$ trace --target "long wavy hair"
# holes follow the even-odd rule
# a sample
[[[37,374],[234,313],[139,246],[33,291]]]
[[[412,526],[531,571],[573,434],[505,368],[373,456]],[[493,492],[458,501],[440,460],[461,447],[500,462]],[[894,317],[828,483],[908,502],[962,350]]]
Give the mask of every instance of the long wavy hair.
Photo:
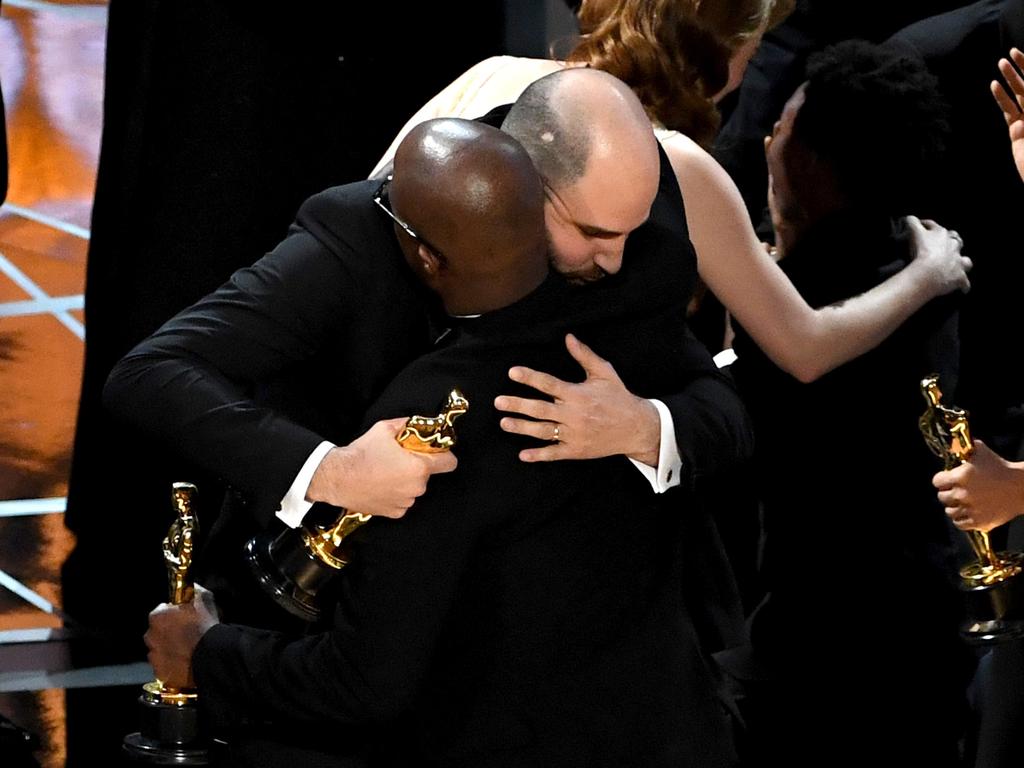
[[[609,72],[628,84],[636,93],[653,121],[683,133],[707,148],[712,142],[720,124],[720,116],[713,99],[728,83],[730,56],[740,45],[767,26],[778,22],[793,9],[794,0],[583,0],[578,15],[582,39],[565,59]]]

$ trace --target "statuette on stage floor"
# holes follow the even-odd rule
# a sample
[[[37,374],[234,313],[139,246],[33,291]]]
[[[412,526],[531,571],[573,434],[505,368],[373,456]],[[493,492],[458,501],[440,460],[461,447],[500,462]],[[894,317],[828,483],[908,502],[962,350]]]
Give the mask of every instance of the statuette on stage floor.
[[[370,520],[372,516],[345,509],[337,519],[325,525],[307,519],[299,528],[286,530],[275,538],[256,536],[246,544],[246,555],[252,571],[262,587],[278,604],[294,615],[308,621],[314,621],[320,617],[319,593],[332,577],[348,563],[349,556],[345,542],[352,533]],[[458,389],[452,389],[441,412],[435,416],[411,416],[396,438],[403,448],[417,452],[434,453],[449,451],[455,444],[454,420],[468,411],[469,403]]]
[[[972,530],[966,532],[977,560],[960,568],[960,587],[966,598],[968,620],[962,631],[967,640],[981,644],[992,643],[1024,635],[1024,552],[997,552],[993,549],[988,532]],[[920,386],[928,407],[919,420],[919,427],[930,449],[943,460],[945,469],[951,469],[970,457],[974,449],[966,412],[959,408],[943,405],[937,375],[922,380]]]

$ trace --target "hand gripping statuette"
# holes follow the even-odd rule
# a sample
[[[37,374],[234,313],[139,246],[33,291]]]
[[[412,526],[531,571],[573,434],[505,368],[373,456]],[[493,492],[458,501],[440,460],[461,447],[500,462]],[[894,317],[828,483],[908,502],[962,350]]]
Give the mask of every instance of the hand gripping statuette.
[[[343,515],[326,525],[311,521],[309,514],[299,528],[286,530],[275,538],[256,536],[246,544],[246,556],[253,573],[266,592],[282,607],[294,615],[311,622],[318,619],[321,611],[318,599],[319,592],[350,559],[344,542],[352,533],[370,520],[372,516],[355,511],[343,510]],[[395,439],[406,449],[422,453],[436,453],[450,451],[456,441],[453,421],[468,411],[469,403],[458,389],[452,389],[440,414],[433,416],[411,416]]]
[[[968,620],[961,633],[971,641],[982,645],[1024,635],[1024,554],[1017,552],[997,552],[993,549],[988,532],[972,530],[966,532],[977,560],[960,568],[960,588],[966,597]],[[944,469],[951,469],[969,458],[974,449],[966,414],[962,409],[943,405],[937,375],[923,379],[920,386],[928,407],[919,420],[919,427],[929,448],[944,461]]]
[[[141,730],[124,737],[124,748],[133,760],[156,765],[208,765],[211,761],[210,749],[213,743],[202,735],[199,725],[197,692],[193,689],[180,689],[167,686],[158,679],[144,685],[139,701],[141,712]],[[197,520],[193,510],[196,487],[189,483],[173,483],[172,502],[176,515],[163,542],[163,554],[168,573],[170,602],[177,605],[190,602],[195,594],[190,574],[194,546],[199,533]]]

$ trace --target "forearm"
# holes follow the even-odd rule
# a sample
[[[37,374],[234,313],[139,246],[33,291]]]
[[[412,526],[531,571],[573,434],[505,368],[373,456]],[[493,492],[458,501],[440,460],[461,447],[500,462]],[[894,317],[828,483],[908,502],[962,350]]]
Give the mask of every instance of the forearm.
[[[906,268],[863,294],[811,311],[810,322],[791,335],[785,350],[777,349],[768,357],[780,357],[787,361],[782,367],[804,382],[813,381],[833,369],[877,347],[925,304],[937,294],[912,261]]]
[[[162,359],[140,352],[126,357],[113,370],[104,390],[104,406],[122,419],[169,446],[250,496],[254,514],[265,522],[277,507],[306,459],[322,439],[319,435],[254,404],[239,388],[208,370],[203,372],[187,359]]]

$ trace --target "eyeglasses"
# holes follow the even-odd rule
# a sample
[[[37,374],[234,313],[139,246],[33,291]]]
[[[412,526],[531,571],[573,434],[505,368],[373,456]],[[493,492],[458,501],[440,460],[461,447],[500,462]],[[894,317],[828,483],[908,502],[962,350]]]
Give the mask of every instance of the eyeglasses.
[[[411,226],[397,216],[391,208],[388,191],[394,176],[388,175],[373,198],[373,202],[411,238],[431,250],[442,264],[446,264],[447,260],[441,251],[413,230]]]

